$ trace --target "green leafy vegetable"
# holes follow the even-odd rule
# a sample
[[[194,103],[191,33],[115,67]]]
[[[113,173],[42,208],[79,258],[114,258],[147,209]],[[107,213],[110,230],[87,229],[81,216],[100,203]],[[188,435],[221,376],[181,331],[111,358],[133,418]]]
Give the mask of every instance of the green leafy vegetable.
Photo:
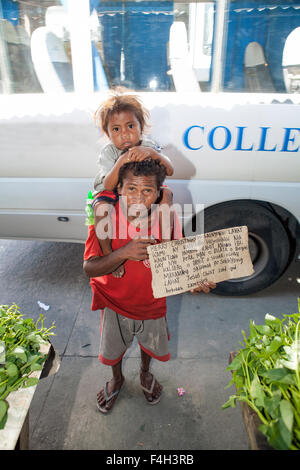
[[[242,331],[244,342],[240,343],[242,347],[227,368],[232,374],[232,379],[227,387],[235,385],[237,393],[230,396],[228,401],[221,407],[224,409],[236,406],[237,401],[247,403],[257,414],[261,422],[260,430],[267,438],[270,445],[274,448],[280,450],[288,449],[295,450],[300,450],[300,321],[300,299],[298,299],[298,312],[290,315],[282,314],[282,320],[266,313],[264,325],[256,325],[251,319],[249,337]]]
[[[21,388],[37,385],[38,379],[34,377],[30,377],[33,371],[42,369],[46,356],[40,352],[40,344],[48,342],[49,337],[54,334],[51,330],[55,328],[54,322],[50,328],[44,328],[44,318],[42,313],[36,323],[30,318],[24,319],[20,313],[19,308],[16,304],[10,306],[6,305],[0,305],[0,343],[1,347],[0,366],[0,429],[4,429],[7,419],[7,413],[9,405],[5,398],[12,392]]]

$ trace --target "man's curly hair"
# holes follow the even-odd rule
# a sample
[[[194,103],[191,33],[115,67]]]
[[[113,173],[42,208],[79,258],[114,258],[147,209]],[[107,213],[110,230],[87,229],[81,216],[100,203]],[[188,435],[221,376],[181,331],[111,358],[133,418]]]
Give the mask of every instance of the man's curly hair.
[[[132,172],[134,176],[155,176],[157,184],[157,189],[160,189],[166,176],[166,170],[165,166],[160,164],[161,163],[157,160],[150,159],[146,159],[142,161],[135,161],[129,162],[125,164],[120,168],[119,173],[119,183],[122,188],[123,182],[126,175],[128,171]]]

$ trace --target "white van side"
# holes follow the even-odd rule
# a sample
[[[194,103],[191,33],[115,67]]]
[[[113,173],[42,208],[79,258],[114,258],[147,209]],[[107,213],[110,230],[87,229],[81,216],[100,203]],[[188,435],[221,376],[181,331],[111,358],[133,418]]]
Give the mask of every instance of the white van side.
[[[162,145],[163,151],[174,163],[175,173],[167,182],[174,194],[174,202],[186,207],[183,223],[186,236],[193,231],[193,218],[204,208],[205,231],[243,224],[249,227],[249,240],[255,274],[246,280],[223,283],[218,286],[219,293],[236,295],[254,292],[274,282],[284,271],[295,253],[296,233],[300,218],[300,130],[298,126],[299,104],[293,95],[250,95],[198,93],[140,93],[141,98],[151,113],[151,137]],[[85,200],[97,169],[96,161],[102,139],[93,122],[93,112],[106,95],[99,93],[79,98],[76,94],[65,94],[55,101],[48,95],[28,95],[10,96],[7,108],[8,96],[0,96],[0,140],[1,150],[0,205],[0,237],[84,242],[87,234],[85,223]]]

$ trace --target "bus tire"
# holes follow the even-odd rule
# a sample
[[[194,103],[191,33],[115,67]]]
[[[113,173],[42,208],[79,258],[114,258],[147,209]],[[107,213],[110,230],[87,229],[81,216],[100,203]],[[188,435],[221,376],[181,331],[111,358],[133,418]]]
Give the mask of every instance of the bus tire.
[[[255,293],[273,284],[283,273],[286,269],[290,260],[291,248],[288,234],[279,217],[269,209],[263,203],[245,200],[239,200],[220,204],[207,208],[204,213],[204,230],[207,232],[230,227],[246,225],[248,228],[250,254],[254,269],[254,274],[248,277],[244,278],[235,279],[218,283],[216,288],[212,292],[219,295],[236,296],[251,294]]]

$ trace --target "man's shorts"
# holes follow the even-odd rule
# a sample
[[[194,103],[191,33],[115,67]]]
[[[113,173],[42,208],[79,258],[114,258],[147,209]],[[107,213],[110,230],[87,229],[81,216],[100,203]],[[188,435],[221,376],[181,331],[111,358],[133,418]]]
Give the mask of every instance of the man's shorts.
[[[152,357],[161,361],[168,361],[171,357],[168,349],[169,333],[166,317],[156,319],[142,320],[134,320],[123,316],[106,307],[101,313],[100,347],[99,358],[102,363],[112,366],[116,364],[121,360],[127,349],[131,346],[134,337],[135,335],[142,350]]]

